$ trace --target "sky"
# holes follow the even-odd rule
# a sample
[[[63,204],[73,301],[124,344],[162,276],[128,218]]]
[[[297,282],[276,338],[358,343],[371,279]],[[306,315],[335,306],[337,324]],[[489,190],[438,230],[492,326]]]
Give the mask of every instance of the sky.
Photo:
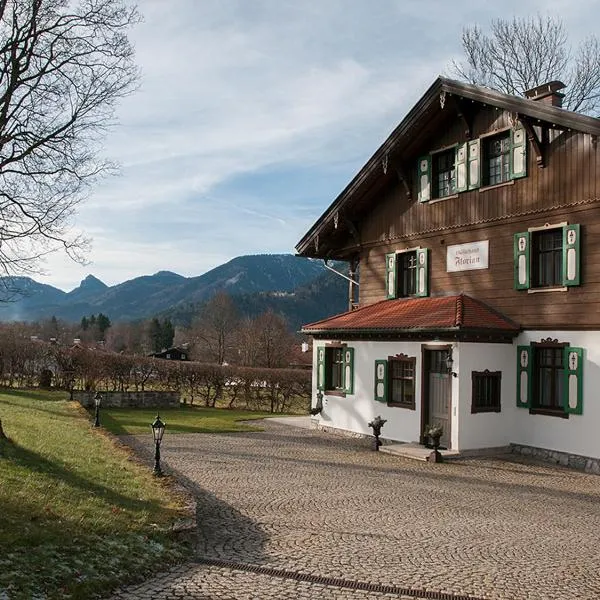
[[[90,273],[110,285],[164,270],[195,277],[239,255],[295,252],[293,248],[440,73],[450,75],[450,63],[461,58],[460,36],[464,25],[487,25],[492,18],[546,14],[561,17],[574,44],[595,31],[589,25],[598,23],[600,0],[505,0],[501,3],[461,0],[137,0],[143,21],[130,32],[142,74],[139,89],[120,103],[117,112],[118,125],[106,135],[103,154],[120,164],[119,174],[102,180],[80,207],[73,225],[93,240],[85,267],[58,253],[50,256],[37,280],[69,291]]]

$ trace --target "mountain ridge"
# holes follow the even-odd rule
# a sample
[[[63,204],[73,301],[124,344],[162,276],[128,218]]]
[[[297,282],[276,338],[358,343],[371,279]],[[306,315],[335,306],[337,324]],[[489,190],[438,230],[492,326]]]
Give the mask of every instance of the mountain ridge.
[[[300,258],[290,254],[260,254],[237,257],[198,276],[186,277],[170,271],[159,271],[152,275],[143,275],[109,287],[92,274],[87,275],[78,287],[68,292],[40,283],[29,277],[18,277],[0,278],[6,292],[4,296],[9,302],[0,303],[0,321],[33,321],[53,317],[76,323],[84,316],[101,312],[109,316],[113,322],[138,320],[152,317],[158,314],[176,313],[190,306],[200,307],[218,291],[224,291],[236,297],[236,302],[248,307],[249,312],[260,311],[260,305],[284,304],[293,305],[293,300],[284,301],[285,294],[291,299],[298,290],[316,280],[327,271],[321,262],[313,259]],[[269,300],[268,294],[283,294],[280,300]]]

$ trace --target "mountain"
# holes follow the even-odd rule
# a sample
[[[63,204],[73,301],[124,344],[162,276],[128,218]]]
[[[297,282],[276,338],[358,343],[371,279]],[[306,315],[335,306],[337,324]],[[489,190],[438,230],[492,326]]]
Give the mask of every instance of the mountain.
[[[110,317],[113,322],[148,318],[158,314],[185,314],[200,306],[218,291],[223,290],[236,297],[236,302],[251,312],[262,312],[259,306],[281,306],[280,312],[288,312],[300,300],[307,302],[306,314],[313,314],[315,308],[327,305],[328,299],[316,299],[312,286],[325,273],[329,274],[321,262],[291,255],[255,255],[238,257],[197,277],[185,277],[169,271],[160,271],[152,275],[138,277],[114,286],[108,286],[92,275],[88,275],[77,288],[68,293],[25,277],[0,278],[0,285],[6,289],[5,299],[10,298],[10,302],[0,303],[0,321],[21,320],[30,321],[54,316],[69,321],[78,321],[84,316],[101,312]],[[316,318],[327,316],[321,312]]]
[[[329,271],[322,271],[320,275],[292,291],[274,291],[247,293],[232,296],[235,305],[240,314],[249,317],[255,317],[269,309],[285,317],[291,330],[298,331],[303,324],[310,323],[348,310],[348,284],[345,279]],[[180,304],[169,309],[161,314],[161,318],[170,318],[175,325],[189,326],[195,316],[201,313],[205,302],[200,303]]]

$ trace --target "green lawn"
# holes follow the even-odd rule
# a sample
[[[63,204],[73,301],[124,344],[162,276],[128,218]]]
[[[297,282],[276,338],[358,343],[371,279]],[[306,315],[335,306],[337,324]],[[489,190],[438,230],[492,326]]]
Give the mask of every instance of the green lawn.
[[[275,415],[270,413],[200,407],[187,405],[183,405],[179,408],[163,409],[159,410],[161,419],[166,424],[165,435],[177,433],[216,433],[250,431],[261,431],[260,427],[245,424],[240,421],[262,418]],[[150,425],[154,420],[157,413],[156,409],[132,409],[128,408],[118,409],[102,409],[100,418],[102,426],[116,435],[147,433],[151,433]]]
[[[107,593],[117,585],[154,569],[165,568],[169,562],[183,559],[187,548],[164,532],[182,513],[182,499],[177,497],[164,485],[164,481],[152,477],[149,468],[130,460],[128,452],[100,430],[91,429],[88,413],[59,393],[0,392],[0,418],[9,441],[0,441],[0,598],[20,599],[71,598],[91,599]]]

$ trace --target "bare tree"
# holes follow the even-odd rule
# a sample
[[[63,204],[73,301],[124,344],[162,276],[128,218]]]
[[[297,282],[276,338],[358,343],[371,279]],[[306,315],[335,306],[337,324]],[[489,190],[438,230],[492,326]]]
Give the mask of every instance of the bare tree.
[[[268,368],[274,368],[288,366],[292,348],[295,341],[294,336],[290,333],[285,318],[269,309],[257,318],[255,324],[257,335],[257,342],[259,354],[258,365]]]
[[[583,40],[576,49],[572,50],[562,21],[558,18],[549,16],[543,18],[539,13],[536,17],[520,18],[515,17],[511,20],[497,19],[491,21],[489,33],[485,33],[478,25],[463,28],[462,45],[465,55],[465,61],[453,63],[451,69],[454,76],[474,84],[486,86],[509,94],[523,95],[525,91],[553,80],[560,80],[567,85],[563,106],[573,111],[595,115],[600,112],[600,43],[597,37],[592,35]]]
[[[239,322],[239,315],[231,297],[224,292],[219,292],[205,305],[199,318],[195,320],[192,326],[191,336],[194,342],[195,352],[201,359],[210,361],[221,365],[228,358]]]
[[[128,29],[139,20],[138,11],[123,0],[0,0],[0,269],[6,273],[24,272],[33,273],[39,269],[39,259],[47,253],[61,248],[76,261],[83,261],[87,243],[85,238],[71,232],[71,221],[77,206],[98,176],[110,170],[112,165],[99,157],[100,140],[112,123],[116,101],[134,90],[139,73],[133,61],[133,49],[126,36]]]

